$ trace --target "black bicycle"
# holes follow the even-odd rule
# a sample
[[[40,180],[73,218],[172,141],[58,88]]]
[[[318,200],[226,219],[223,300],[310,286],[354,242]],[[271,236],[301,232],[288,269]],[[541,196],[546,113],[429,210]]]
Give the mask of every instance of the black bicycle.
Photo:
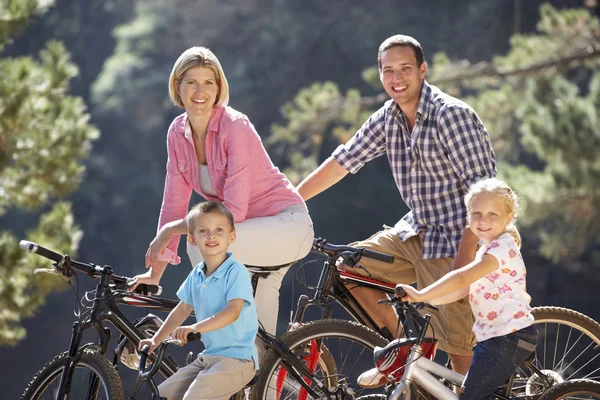
[[[161,290],[156,286],[139,285],[133,293],[128,291],[129,278],[114,274],[111,266],[100,266],[79,262],[29,241],[21,241],[22,248],[53,261],[53,268],[43,270],[67,278],[74,287],[78,287],[78,273],[100,280],[95,289],[84,294],[80,303],[81,312],[76,313],[77,319],[74,323],[68,351],[58,355],[44,366],[33,378],[22,395],[21,399],[124,399],[124,394],[120,378],[115,366],[119,360],[131,368],[138,369],[141,355],[136,350],[141,339],[153,336],[162,321],[151,314],[136,321],[131,321],[118,309],[122,305],[169,311],[177,305],[178,301],[155,297]],[[366,355],[372,354],[373,345],[384,345],[388,341],[366,327],[349,321],[320,320],[294,328],[293,332],[303,332],[307,335],[316,335],[320,337],[313,346],[291,349],[282,341],[259,328],[258,337],[269,351],[284,360],[286,376],[300,380],[307,376],[316,376],[317,371],[328,371],[328,380],[300,383],[310,398],[351,398],[353,394],[349,381],[342,376],[346,363],[333,355],[352,349],[340,342],[336,344],[328,341],[339,330],[343,332],[341,336],[356,340],[368,348]],[[153,372],[144,376],[146,382],[158,371],[166,378],[175,373],[179,366],[171,356],[162,357],[153,366]],[[111,335],[110,329],[105,326],[106,321],[115,326],[122,336],[111,362],[108,357],[108,347]],[[288,265],[270,267],[249,267],[253,272],[252,282],[255,289],[258,279]],[[360,258],[360,254],[384,260],[391,258],[387,255],[360,249],[352,249],[353,256]],[[83,333],[91,329],[98,333],[98,342],[82,344]],[[301,354],[306,349],[309,354]]]

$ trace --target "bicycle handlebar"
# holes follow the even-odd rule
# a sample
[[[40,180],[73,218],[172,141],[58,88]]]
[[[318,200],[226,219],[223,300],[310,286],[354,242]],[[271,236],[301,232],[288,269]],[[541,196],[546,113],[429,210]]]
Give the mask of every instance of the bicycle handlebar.
[[[146,380],[152,377],[157,372],[163,357],[165,351],[168,344],[175,344],[182,341],[171,339],[173,338],[169,337],[163,342],[158,350],[155,360],[150,370],[146,371],[145,372],[147,359],[149,356],[148,351],[150,346],[148,345],[143,346],[140,352],[139,375],[141,380]],[[187,341],[197,341],[201,339],[201,334],[198,332],[192,332],[187,335]]]
[[[388,254],[383,253],[359,247],[355,247],[344,245],[336,245],[329,243],[324,238],[315,238],[313,242],[313,250],[331,257],[335,257],[340,255],[345,252],[351,253],[356,256],[369,258],[381,261],[387,263],[394,263],[394,257]]]
[[[57,272],[66,277],[70,277],[70,273],[69,268],[72,268],[85,274],[93,278],[98,278],[102,275],[104,267],[101,267],[73,260],[52,250],[46,248],[36,243],[25,240],[21,240],[19,244],[21,248],[46,258],[55,262]],[[145,294],[160,294],[162,290],[161,286],[141,284],[135,290],[136,293]],[[111,274],[110,280],[117,285],[119,289],[126,289],[129,281],[127,277]],[[66,268],[61,264],[68,259],[68,267]]]

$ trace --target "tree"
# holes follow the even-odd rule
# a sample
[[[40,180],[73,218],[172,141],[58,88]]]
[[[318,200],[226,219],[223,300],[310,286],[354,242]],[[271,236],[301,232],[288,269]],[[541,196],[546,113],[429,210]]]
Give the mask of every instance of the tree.
[[[539,251],[552,261],[577,265],[587,253],[600,260],[600,224],[600,166],[597,153],[600,146],[600,75],[591,73],[600,66],[600,21],[584,9],[569,9],[560,11],[550,5],[541,5],[537,34],[516,34],[511,37],[511,48],[505,56],[499,56],[488,62],[472,63],[466,60],[452,61],[443,53],[434,54],[427,79],[454,96],[463,97],[478,112],[489,131],[498,157],[500,175],[511,183],[525,204],[522,221],[539,240]],[[341,95],[335,83],[327,82],[301,90],[296,98],[280,109],[288,125],[274,125],[268,144],[273,152],[285,158],[281,163],[288,166],[288,177],[304,177],[330,152],[322,153],[321,144],[332,140],[337,144],[345,142],[365,119],[363,113],[370,113],[388,97],[384,94],[367,97],[353,90]],[[379,88],[377,66],[364,70],[363,79]],[[587,94],[580,94],[579,87],[585,87]]]
[[[65,253],[75,255],[82,232],[75,224],[69,203],[61,200],[77,188],[85,169],[81,162],[89,155],[92,141],[98,137],[98,131],[88,123],[89,117],[82,99],[68,95],[69,81],[79,73],[61,42],[49,41],[36,60],[31,57],[0,58],[0,216],[6,219],[24,218],[27,211],[41,213],[39,224],[27,232],[28,239]],[[26,334],[20,323],[22,318],[33,314],[51,291],[64,287],[64,283],[58,278],[31,274],[35,268],[49,267],[49,261],[29,255],[19,248],[17,237],[12,232],[0,231],[0,340],[0,344],[14,345]],[[35,13],[43,11],[50,5],[51,1],[29,1],[9,0],[0,11],[1,49],[5,44],[9,34],[13,34]]]

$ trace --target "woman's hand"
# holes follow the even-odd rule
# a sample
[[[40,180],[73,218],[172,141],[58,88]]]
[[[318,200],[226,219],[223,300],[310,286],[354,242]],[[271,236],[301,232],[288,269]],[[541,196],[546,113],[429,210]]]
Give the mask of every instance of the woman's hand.
[[[165,249],[170,241],[172,236],[164,226],[158,232],[156,236],[150,244],[146,254],[146,268],[156,265],[161,262],[159,259],[160,255],[164,254]]]
[[[190,325],[188,326],[181,326],[175,329],[171,335],[172,338],[175,339],[182,341],[182,345],[187,343],[187,340],[188,334],[196,332],[196,329],[194,325]]]
[[[157,345],[153,339],[154,338],[150,338],[148,339],[144,339],[139,342],[138,350],[142,350],[142,348],[146,345],[150,346],[149,347],[148,354],[150,354],[156,349]]]
[[[397,283],[396,288],[400,288],[400,287],[405,291],[406,295],[401,298],[402,301],[409,302],[419,302],[423,301],[422,294],[412,286],[403,284],[398,284]]]
[[[158,261],[158,263],[146,272],[135,276],[128,282],[128,290],[133,291],[140,284],[154,285],[158,285],[161,277],[165,269],[168,262],[164,261]]]

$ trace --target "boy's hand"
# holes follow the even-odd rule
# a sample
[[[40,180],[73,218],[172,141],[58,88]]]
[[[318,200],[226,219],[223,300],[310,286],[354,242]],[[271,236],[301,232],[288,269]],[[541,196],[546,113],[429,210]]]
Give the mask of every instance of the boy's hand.
[[[187,337],[189,333],[193,333],[196,332],[195,326],[193,325],[189,325],[191,326],[181,326],[175,329],[171,335],[172,338],[175,339],[182,341],[182,345],[187,343]]]
[[[156,349],[157,345],[152,338],[148,339],[144,339],[139,342],[138,350],[142,350],[142,348],[146,345],[150,346],[149,347],[148,354],[150,354]]]
[[[413,287],[409,285],[401,284],[397,284],[396,287],[400,287],[405,290],[406,296],[402,297],[401,300],[407,302],[418,302],[423,301],[421,293]]]

